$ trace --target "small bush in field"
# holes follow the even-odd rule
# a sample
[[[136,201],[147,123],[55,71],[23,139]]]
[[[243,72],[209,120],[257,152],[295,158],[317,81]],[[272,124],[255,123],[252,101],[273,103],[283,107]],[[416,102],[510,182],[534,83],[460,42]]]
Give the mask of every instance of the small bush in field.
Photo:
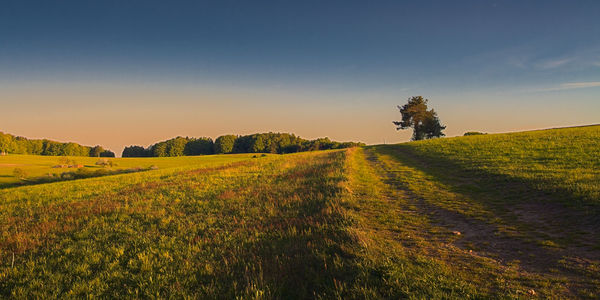
[[[464,133],[464,136],[482,135],[486,135],[487,133],[478,132],[474,131],[472,131]]]
[[[94,164],[104,167],[112,167],[117,166],[117,164],[111,160],[110,160],[104,158],[99,160]]]
[[[27,172],[20,168],[15,168],[13,171],[13,173],[14,177],[15,177],[22,180],[26,178],[27,176]]]
[[[99,166],[105,167],[108,166],[108,161],[109,163],[108,159],[99,159],[95,164]]]
[[[59,157],[58,160],[58,164],[61,165],[69,165],[70,161],[71,162],[68,158],[69,157]]]

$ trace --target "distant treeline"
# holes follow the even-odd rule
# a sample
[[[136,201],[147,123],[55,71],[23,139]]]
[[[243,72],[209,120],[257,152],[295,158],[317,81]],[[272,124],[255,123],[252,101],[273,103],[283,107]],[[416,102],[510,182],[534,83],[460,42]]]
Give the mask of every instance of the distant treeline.
[[[115,155],[112,151],[106,150],[100,146],[91,147],[69,142],[70,143],[64,143],[43,139],[28,139],[24,137],[16,136],[0,132],[0,154],[6,153],[17,154],[45,155],[50,156],[80,156],[103,157],[115,157]]]
[[[347,142],[338,142],[332,141],[328,138],[321,138],[313,140],[306,140],[289,133],[259,133],[245,136],[227,135],[221,136],[214,140],[204,137],[200,138],[178,137],[157,143],[146,148],[139,146],[131,146],[127,147],[123,150],[122,157],[164,157],[213,154],[246,153],[279,153],[279,154],[309,151],[346,148],[365,145],[363,143]]]
[[[472,131],[464,133],[464,136],[482,135],[486,135],[487,133]]]

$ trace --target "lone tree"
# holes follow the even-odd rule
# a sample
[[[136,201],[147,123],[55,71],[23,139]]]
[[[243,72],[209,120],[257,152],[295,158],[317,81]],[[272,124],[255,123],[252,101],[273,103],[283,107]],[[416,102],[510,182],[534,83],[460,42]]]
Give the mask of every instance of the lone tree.
[[[442,132],[446,127],[442,126],[436,112],[432,109],[429,110],[427,105],[428,99],[425,99],[421,96],[414,96],[408,99],[408,103],[402,106],[397,106],[402,116],[402,121],[392,121],[397,126],[397,130],[413,128],[413,133],[412,140],[418,140],[429,139],[431,138],[445,136]]]

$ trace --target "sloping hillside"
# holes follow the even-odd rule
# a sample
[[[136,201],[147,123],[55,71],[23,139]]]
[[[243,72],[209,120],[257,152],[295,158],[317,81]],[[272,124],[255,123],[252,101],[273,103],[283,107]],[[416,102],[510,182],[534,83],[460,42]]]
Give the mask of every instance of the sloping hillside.
[[[370,217],[363,219],[368,233],[364,237],[378,236],[385,241],[374,244],[387,246],[381,251],[385,257],[390,252],[412,253],[414,260],[425,257],[438,265],[454,278],[461,278],[479,292],[501,295],[540,295],[546,297],[598,297],[600,278],[600,236],[597,229],[600,225],[600,126],[592,126],[527,132],[442,139],[393,145],[372,146],[357,152],[355,160],[361,166],[356,173],[362,175],[364,198],[371,199],[369,204],[362,205],[360,211],[370,211]],[[394,229],[382,235],[380,228]],[[370,177],[364,177],[370,171],[374,174]]]

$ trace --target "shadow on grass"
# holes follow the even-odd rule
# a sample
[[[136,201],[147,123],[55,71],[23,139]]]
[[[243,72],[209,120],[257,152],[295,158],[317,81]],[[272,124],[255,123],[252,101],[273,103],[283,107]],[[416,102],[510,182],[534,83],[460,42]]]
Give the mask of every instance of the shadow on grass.
[[[70,181],[82,179],[101,177],[123,174],[142,172],[153,170],[150,168],[140,168],[118,169],[111,170],[103,169],[98,169],[94,171],[82,168],[77,171],[71,171],[53,174],[51,176],[47,175],[43,176],[25,178],[17,182],[0,184],[0,189],[43,184],[66,181]]]
[[[431,215],[446,226],[466,231],[459,240],[457,245],[466,248],[475,246],[476,250],[482,250],[503,261],[518,260],[526,270],[537,272],[546,272],[552,269],[560,268],[560,261],[566,255],[589,259],[599,259],[598,251],[593,249],[593,245],[598,242],[598,235],[595,230],[599,223],[599,206],[572,195],[569,191],[553,187],[550,182],[538,181],[527,181],[501,174],[491,173],[481,169],[472,169],[453,161],[429,154],[425,155],[417,152],[408,145],[381,145],[366,148],[375,152],[389,155],[402,164],[427,174],[431,180],[443,184],[444,188],[456,194],[465,196],[501,220],[480,220],[446,209],[429,199],[426,201],[414,193],[400,181],[389,177],[386,183],[408,192],[417,201],[423,212]],[[519,232],[509,235],[499,231],[499,226],[516,226]],[[579,273],[579,270],[563,270],[569,273]],[[539,189],[545,186],[549,189]]]
[[[373,146],[369,148],[379,152],[384,152],[391,155],[406,165],[421,171],[430,176],[435,180],[449,186],[452,192],[476,196],[491,196],[490,200],[481,203],[497,208],[506,207],[506,205],[528,204],[532,203],[554,205],[561,207],[565,210],[577,215],[579,224],[590,222],[597,224],[600,220],[600,199],[589,199],[575,195],[569,190],[557,187],[555,183],[541,178],[537,180],[528,180],[491,172],[478,168],[470,168],[452,160],[430,154],[424,155],[408,145],[395,145]],[[585,215],[585,220],[580,218]]]
[[[331,174],[341,167],[339,158],[332,157],[339,154],[329,154],[328,163],[296,167],[278,176],[274,181],[276,186],[284,186],[296,180],[297,186],[292,189],[284,189],[271,195],[271,189],[262,190],[258,197],[264,201],[284,201],[278,204],[278,214],[261,221],[258,229],[266,233],[257,241],[247,245],[247,249],[239,254],[244,258],[235,268],[239,273],[254,262],[260,262],[260,274],[254,274],[254,278],[260,278],[269,291],[269,297],[280,299],[306,299],[318,297],[333,298],[344,293],[342,286],[351,284],[359,271],[356,265],[352,263],[353,256],[348,252],[348,248],[355,242],[346,229],[350,221],[333,207],[337,203],[341,190],[338,183],[343,179]]]

